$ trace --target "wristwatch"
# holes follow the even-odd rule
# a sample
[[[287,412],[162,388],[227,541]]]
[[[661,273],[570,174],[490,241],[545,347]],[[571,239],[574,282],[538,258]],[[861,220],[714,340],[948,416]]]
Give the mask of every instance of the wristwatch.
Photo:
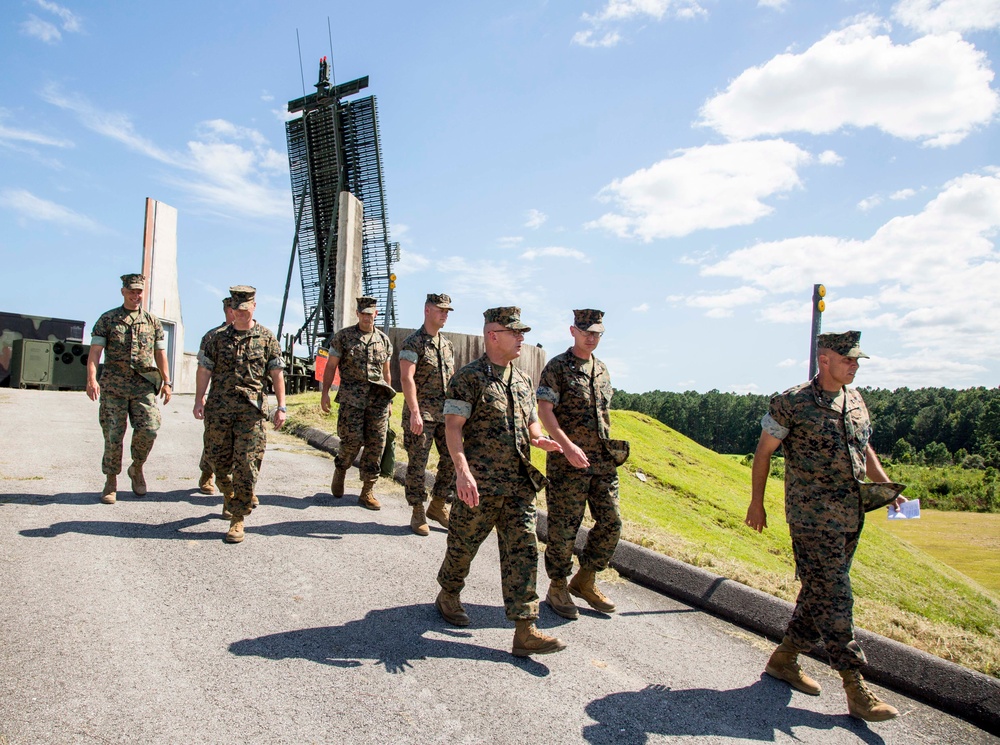
[[[278,406],[277,408],[276,406],[276,411],[284,412],[287,413],[287,407],[285,406]]]
[[[169,381],[163,381],[162,385],[172,387],[172,383]]]

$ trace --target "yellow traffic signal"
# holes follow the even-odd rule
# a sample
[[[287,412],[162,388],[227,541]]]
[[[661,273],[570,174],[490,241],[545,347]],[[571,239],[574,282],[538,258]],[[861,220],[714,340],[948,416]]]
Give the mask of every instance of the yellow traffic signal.
[[[821,284],[814,285],[814,307],[816,312],[821,313],[825,311],[825,302],[824,298],[826,294],[826,290],[825,286]]]
[[[396,276],[393,272],[389,276],[389,289],[393,289],[395,288]]]

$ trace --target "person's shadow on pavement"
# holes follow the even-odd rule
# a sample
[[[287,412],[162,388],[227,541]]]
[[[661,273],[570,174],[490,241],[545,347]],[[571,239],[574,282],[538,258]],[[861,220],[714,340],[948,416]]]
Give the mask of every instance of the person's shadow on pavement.
[[[360,667],[363,660],[373,660],[389,673],[404,673],[417,660],[432,658],[477,660],[513,665],[536,677],[549,675],[549,668],[533,659],[514,657],[509,651],[480,646],[471,642],[476,628],[509,628],[513,635],[512,625],[506,620],[502,608],[465,604],[466,609],[474,619],[475,626],[468,630],[455,628],[441,619],[433,604],[415,604],[370,611],[362,619],[351,621],[342,625],[293,630],[234,642],[228,647],[231,653],[241,656],[256,656],[271,660],[302,659],[325,665],[346,668]]]
[[[761,679],[750,686],[731,690],[693,689],[676,690],[664,685],[650,685],[641,690],[616,693],[592,701],[584,710],[597,723],[583,728],[583,738],[595,745],[646,745],[649,735],[735,738],[774,742],[778,731],[797,739],[793,729],[799,726],[823,731],[839,727],[854,733],[860,741],[876,745],[884,745],[884,740],[865,725],[847,715],[830,715],[790,706],[793,691],[787,685],[762,674]]]

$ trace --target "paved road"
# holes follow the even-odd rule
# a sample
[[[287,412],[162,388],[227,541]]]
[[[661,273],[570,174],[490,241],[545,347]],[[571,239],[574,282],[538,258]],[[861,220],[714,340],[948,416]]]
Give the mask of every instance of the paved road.
[[[425,539],[412,535],[400,487],[382,487],[384,510],[375,514],[356,506],[357,481],[348,481],[349,496],[335,501],[327,493],[333,463],[287,435],[271,438],[258,489],[262,505],[250,518],[244,544],[224,545],[220,501],[196,492],[201,424],[191,417],[192,397],[179,395],[165,408],[163,427],[146,471],[151,493],[141,500],[123,488],[116,506],[99,505],[101,440],[96,406],[80,394],[0,389],[0,745],[48,743],[637,743],[675,741],[703,743],[994,743],[1000,739],[891,691],[885,694],[904,714],[895,721],[867,726],[848,717],[838,678],[810,659],[804,665],[827,689],[819,699],[806,696],[760,674],[772,645],[756,636],[640,587],[622,582],[608,586],[621,611],[611,618],[585,611],[577,622],[564,622],[543,606],[541,623],[570,644],[564,653],[520,661],[508,654],[513,631],[502,612],[495,538],[483,546],[463,598],[474,623],[464,631],[441,622],[432,604],[446,536],[439,528]]]

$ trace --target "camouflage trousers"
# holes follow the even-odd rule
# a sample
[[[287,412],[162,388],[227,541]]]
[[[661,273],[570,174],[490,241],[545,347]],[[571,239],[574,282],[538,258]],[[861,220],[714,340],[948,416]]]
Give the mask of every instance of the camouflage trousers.
[[[338,412],[337,433],[341,443],[335,461],[335,467],[348,470],[352,465],[359,452],[363,449],[359,470],[362,481],[377,479],[380,473],[382,456],[386,443],[386,435],[389,418],[389,402],[381,407],[368,405],[364,408],[341,405]]]
[[[246,516],[252,511],[252,497],[266,445],[265,420],[256,409],[243,413],[236,414],[230,413],[205,415],[204,446],[205,455],[215,474],[218,487],[224,494],[231,489],[233,493],[232,498],[224,499],[224,506],[235,516]]]
[[[161,423],[161,416],[155,400],[155,393],[151,392],[125,397],[112,396],[102,392],[100,396],[99,413],[99,421],[103,432],[105,444],[102,462],[102,472],[106,475],[118,475],[121,471],[124,437],[127,423],[131,422],[133,432],[131,442],[131,456],[133,461],[140,464],[145,462],[154,443]]]
[[[821,640],[834,670],[859,669],[866,661],[865,655],[854,638],[853,615],[853,599],[850,576],[851,566],[862,529],[849,533],[825,530],[813,530],[790,526],[797,575],[801,582],[801,587],[792,616],[786,632],[796,646],[805,649],[810,649]]]
[[[595,523],[589,532],[585,546],[580,555],[580,567],[597,572],[607,568],[620,538],[622,525],[619,508],[619,480],[617,474],[590,474],[579,472],[569,472],[550,475],[546,492],[548,542],[544,553],[546,571],[550,579],[565,579],[571,574],[574,544],[588,504]]]
[[[456,476],[454,466],[447,448],[444,423],[425,421],[421,435],[414,435],[409,431],[408,412],[403,421],[404,444],[408,457],[408,464],[405,485],[405,496],[409,505],[422,504],[426,499],[425,469],[432,444],[436,445],[439,458],[436,476],[432,492],[432,498],[446,500],[454,493]]]
[[[464,587],[472,562],[482,543],[496,526],[497,531],[501,570],[502,591],[506,615],[509,620],[533,620],[538,618],[538,596],[536,592],[538,553],[535,531],[535,491],[526,477],[519,476],[496,486],[500,489],[491,493],[483,488],[485,480],[479,480],[480,504],[473,509],[457,498],[451,511],[446,554],[438,575],[438,583],[446,592],[459,593]]]
[[[199,463],[199,467],[203,475],[204,474],[214,474],[214,470],[211,463],[208,458],[206,446],[203,445],[203,451]],[[257,462],[257,468],[259,473],[263,455],[263,451],[261,451],[261,456]]]

